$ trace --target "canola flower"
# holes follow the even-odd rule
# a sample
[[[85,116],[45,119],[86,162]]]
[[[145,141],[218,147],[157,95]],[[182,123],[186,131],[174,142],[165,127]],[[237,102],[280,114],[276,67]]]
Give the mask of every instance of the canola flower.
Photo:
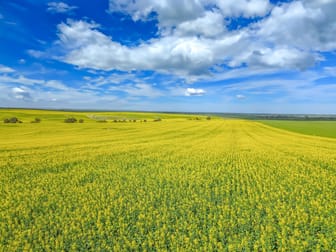
[[[336,140],[296,134],[277,129],[253,121],[215,119],[194,121],[181,118],[168,118],[160,122],[114,124],[110,122],[104,125],[93,122],[71,125],[43,120],[41,124],[0,125],[0,251],[275,251],[336,251]]]

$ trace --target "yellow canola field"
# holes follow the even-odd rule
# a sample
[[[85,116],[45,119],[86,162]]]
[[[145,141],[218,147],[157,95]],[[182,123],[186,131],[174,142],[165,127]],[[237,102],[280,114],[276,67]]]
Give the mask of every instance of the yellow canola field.
[[[169,118],[159,122],[96,123],[70,124],[54,121],[43,121],[39,124],[0,125],[0,251],[211,251],[336,251],[336,140],[296,134],[277,129],[253,121],[216,119],[188,120],[184,118]]]

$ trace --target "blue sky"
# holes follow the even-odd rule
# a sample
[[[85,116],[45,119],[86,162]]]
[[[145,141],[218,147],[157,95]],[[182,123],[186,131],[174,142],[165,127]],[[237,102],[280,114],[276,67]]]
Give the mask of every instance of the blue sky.
[[[136,0],[70,1],[12,0],[0,2],[0,107],[11,107],[70,109],[143,110],[156,111],[279,113],[336,113],[336,0],[304,0],[292,1],[246,0]]]

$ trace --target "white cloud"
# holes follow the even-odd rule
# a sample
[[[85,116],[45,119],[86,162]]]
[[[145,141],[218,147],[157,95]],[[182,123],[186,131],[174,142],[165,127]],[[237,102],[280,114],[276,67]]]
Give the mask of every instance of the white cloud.
[[[192,36],[199,35],[207,37],[214,37],[222,34],[226,30],[223,17],[219,12],[215,11],[206,11],[203,16],[196,18],[196,19],[183,22],[177,25],[176,29],[175,34],[179,36]]]
[[[185,92],[185,96],[203,96],[206,92],[206,91],[202,89],[188,88],[187,88]]]
[[[56,92],[44,89],[41,85],[31,86],[30,87],[19,85],[21,86],[14,86],[11,84],[2,83],[0,86],[0,106],[5,107],[28,107],[51,108],[59,109],[66,108],[80,109],[87,108],[94,108],[101,109],[112,108],[117,109],[122,107],[125,108],[128,104],[126,99],[120,100],[115,96],[107,94],[102,95],[96,92],[92,91],[71,88],[67,90],[59,90]],[[48,82],[47,80],[43,80],[44,82]]]
[[[214,4],[219,7],[219,8],[225,17],[237,17],[241,16],[245,17],[249,17],[264,16],[271,9],[271,5],[268,0],[252,0],[254,1],[246,0],[210,0],[202,2],[209,2],[210,4]]]
[[[36,50],[29,49],[31,50],[27,50],[27,53],[33,57],[37,58],[41,58],[45,56],[46,55],[45,52]]]
[[[319,57],[311,53],[300,50],[293,48],[282,47],[278,48],[261,48],[252,52],[245,61],[251,66],[272,67],[278,68],[302,70],[306,69],[311,66],[317,61],[318,61]]]
[[[10,73],[15,72],[15,70],[11,68],[0,64],[0,73]]]
[[[192,111],[199,111],[268,112],[292,112],[325,113],[335,111],[336,87],[336,83],[332,84],[323,84],[315,85],[314,82],[317,76],[306,71],[286,78],[272,76],[267,79],[252,79],[238,80],[232,84],[220,85],[210,85],[206,89],[207,98],[208,102],[197,103],[197,100],[179,97],[174,103],[167,102],[163,97],[170,96],[180,96],[200,93],[196,88],[190,89],[188,93],[183,84],[177,85],[171,84],[164,87],[158,87],[154,85],[140,86],[135,87],[135,84],[145,84],[136,82],[132,84],[114,85],[110,85],[111,91],[122,91],[128,94],[126,97],[118,98],[116,94],[110,93],[108,89],[97,86],[95,90],[90,90],[72,87],[67,90],[57,90],[44,88],[48,80],[41,80],[43,84],[30,85],[26,86],[22,84],[0,82],[0,106],[9,107],[33,107],[54,108],[58,109],[63,108],[71,108],[112,109],[153,110],[154,107],[157,110]],[[248,102],[235,102],[236,94],[243,95],[249,97]],[[145,91],[148,86],[160,94],[158,95],[145,94]],[[213,103],[211,95],[215,95],[219,103]],[[265,102],[264,99],[268,99],[270,106],[264,106]],[[332,67],[325,69],[327,75],[329,70],[333,71]],[[236,72],[234,76],[240,76],[241,72]],[[262,101],[256,101],[257,97],[262,97]],[[160,97],[160,99],[148,99],[147,97],[151,98]],[[301,106],[299,111],[297,106]],[[281,99],[278,98],[280,93]]]
[[[15,84],[17,84],[27,86],[33,86],[46,87],[58,90],[62,90],[64,91],[69,90],[69,86],[68,88],[63,82],[56,80],[50,80],[44,81],[46,80],[38,79],[28,78],[21,74],[19,75],[13,74],[9,75],[5,74],[1,74],[3,75],[0,75],[0,83]],[[19,89],[15,88],[12,90],[19,93]],[[14,72],[14,70],[10,72]]]
[[[156,12],[158,16],[159,24],[162,27],[173,26],[185,21],[192,20],[198,17],[200,17],[203,12],[204,8],[201,1],[195,0],[163,0],[159,1],[155,0],[140,0],[136,1],[128,0],[110,0],[110,4],[109,8],[111,12],[123,12],[127,14],[131,15],[134,20],[145,19],[153,12]]]
[[[44,84],[44,86],[59,90],[68,90],[69,88],[64,84],[60,81],[56,80],[48,80],[50,81],[46,81]]]
[[[152,40],[148,43],[143,43],[136,47],[128,47],[116,42],[98,30],[98,25],[81,21],[69,21],[67,24],[63,23],[58,26],[59,32],[60,45],[69,52],[63,57],[63,61],[77,66],[83,68],[88,68],[107,71],[116,69],[121,71],[144,70],[153,70],[164,73],[170,73],[195,81],[203,75],[209,74],[209,68],[216,64],[222,64],[226,62],[229,66],[235,67],[245,63],[251,66],[268,67],[284,69],[289,68],[304,69],[314,64],[317,58],[314,54],[294,48],[281,47],[277,48],[270,48],[266,46],[266,42],[254,42],[248,30],[244,30],[221,35],[215,38],[200,37],[194,36],[179,36],[175,34]],[[176,33],[181,32],[181,28],[179,26]],[[188,31],[192,31],[192,25]],[[183,33],[188,32],[184,29]]]
[[[157,14],[160,27],[172,27],[184,22],[194,20],[204,16],[204,12],[210,7],[213,9],[219,9],[224,17],[237,17],[241,16],[248,17],[263,16],[270,10],[271,6],[268,0],[224,0],[226,1],[218,0],[163,0],[159,1],[155,0],[140,0],[136,1],[130,0],[110,0],[109,10],[112,12],[122,12],[131,15],[134,20],[138,20],[140,19],[145,20],[152,12]]]
[[[267,0],[229,0],[225,1],[215,0],[165,0],[161,1],[147,0],[134,1],[130,0],[110,0],[110,12],[118,11],[131,15],[134,20],[153,18],[157,18],[159,28],[158,37],[142,42],[137,46],[128,46],[114,40],[100,30],[100,26],[93,22],[69,20],[58,25],[58,35],[59,39],[55,44],[59,46],[61,54],[53,57],[81,68],[106,71],[117,70],[128,72],[135,70],[151,70],[162,73],[172,74],[191,82],[221,74],[213,70],[225,66],[236,68],[245,66],[250,73],[254,69],[261,69],[260,72],[291,70],[304,70],[323,60],[320,51],[331,51],[336,49],[336,41],[333,36],[336,32],[336,16],[332,10],[336,10],[336,2],[324,0],[314,1],[303,0],[273,5]],[[226,28],[231,19],[241,16],[248,18],[259,16],[260,21],[232,30]],[[45,56],[43,52],[38,52],[30,50],[30,54],[36,57]],[[154,11],[157,16],[152,15]]]
[[[126,83],[142,83],[144,79],[137,78],[136,74],[130,73],[113,73],[106,76],[104,75],[98,75],[97,77],[93,77],[85,76],[83,78],[87,84],[91,84],[98,87],[100,86],[107,85],[112,85]]]
[[[246,96],[241,94],[237,94],[236,97],[238,99],[245,99],[246,97]]]
[[[334,34],[336,34],[336,17],[335,13],[336,9],[336,1],[311,1],[306,0],[302,1],[295,1],[277,6],[273,9],[270,16],[262,20],[257,26],[258,30],[256,34],[259,38],[264,39],[277,45],[285,45],[289,47],[298,48],[309,51],[309,50],[318,51],[335,50],[336,46],[336,42]]]
[[[125,92],[131,96],[135,97],[139,97],[141,96],[146,97],[150,97],[152,98],[161,96],[164,94],[160,90],[155,88],[151,85],[144,83],[136,83],[138,84],[130,85],[125,85],[110,87],[109,90],[114,91],[121,91]]]
[[[14,87],[13,89],[12,87],[12,92],[14,96],[15,99],[25,100],[29,100],[31,99],[31,95],[29,91],[26,88],[22,87]]]
[[[23,75],[15,76],[0,75],[0,82],[7,83],[13,83],[25,85],[43,84],[45,83],[43,82],[45,81],[36,79],[28,78],[24,77]]]
[[[176,73],[179,75],[200,74],[206,72],[207,68],[213,64],[213,54],[207,44],[200,39],[195,37],[187,38],[167,37],[152,41],[150,44],[144,43],[137,47],[129,48],[111,40],[111,38],[105,35],[96,29],[98,25],[89,23],[82,21],[69,21],[67,25],[63,23],[59,25],[59,36],[61,45],[70,52],[62,59],[66,62],[84,68],[111,70],[116,69],[125,71],[154,69],[158,71],[170,73]]]
[[[21,60],[20,58],[18,62],[21,64],[25,64],[26,62],[26,60],[21,58]]]
[[[327,75],[336,77],[336,67],[324,67],[324,72],[328,74]]]
[[[52,13],[65,13],[70,12],[78,7],[74,6],[71,6],[63,2],[50,2],[46,5],[48,6],[47,11],[51,12]]]

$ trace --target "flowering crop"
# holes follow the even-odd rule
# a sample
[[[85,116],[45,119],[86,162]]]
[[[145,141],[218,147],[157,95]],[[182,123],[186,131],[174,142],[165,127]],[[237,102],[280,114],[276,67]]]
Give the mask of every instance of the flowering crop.
[[[288,251],[336,251],[336,140],[296,134],[273,128],[253,121],[215,119],[209,120],[187,120],[181,117],[164,119],[160,122],[114,123],[99,124],[86,121],[82,124],[69,124],[50,122],[43,118],[41,124],[0,125],[0,251],[139,251],[175,251],[179,250],[194,251],[269,251],[273,250]]]

